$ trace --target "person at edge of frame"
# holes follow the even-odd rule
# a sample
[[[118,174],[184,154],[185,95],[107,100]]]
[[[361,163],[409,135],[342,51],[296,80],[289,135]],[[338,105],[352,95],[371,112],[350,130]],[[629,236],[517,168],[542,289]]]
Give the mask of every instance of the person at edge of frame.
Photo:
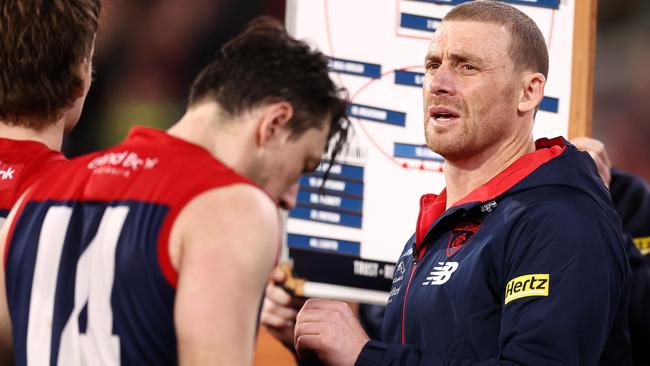
[[[91,81],[93,51],[102,5],[101,0],[36,0],[32,1],[15,0],[2,2],[0,10],[0,94],[0,227],[5,220],[9,211],[27,187],[33,184],[42,171],[67,160],[60,151],[64,134],[70,131],[78,122]]]
[[[626,250],[632,271],[631,292],[629,308],[629,327],[633,364],[638,365],[650,365],[650,349],[646,346],[650,338],[650,318],[647,313],[647,308],[650,303],[650,187],[642,178],[614,167],[602,142],[593,138],[579,137],[571,141],[576,147],[589,153],[595,162],[599,173],[609,190],[614,207],[621,220]]]

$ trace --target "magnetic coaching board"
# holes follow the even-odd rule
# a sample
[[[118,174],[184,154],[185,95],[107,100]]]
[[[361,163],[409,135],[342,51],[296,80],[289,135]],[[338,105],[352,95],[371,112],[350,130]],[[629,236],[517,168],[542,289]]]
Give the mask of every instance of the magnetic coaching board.
[[[423,62],[430,38],[447,12],[461,0],[289,0],[287,4],[287,29],[296,37],[307,41],[328,55],[331,78],[349,91],[350,101],[347,110],[355,130],[350,146],[334,167],[322,191],[322,170],[301,178],[297,207],[290,212],[286,223],[288,254],[296,280],[290,284],[298,295],[333,298],[371,303],[384,303],[387,298],[396,261],[405,242],[415,229],[420,196],[425,193],[439,193],[444,186],[443,158],[429,150],[424,143],[422,98]],[[550,59],[549,78],[534,128],[535,138],[544,137],[588,135],[590,131],[595,25],[595,0],[509,0],[512,4],[535,20],[546,38]]]

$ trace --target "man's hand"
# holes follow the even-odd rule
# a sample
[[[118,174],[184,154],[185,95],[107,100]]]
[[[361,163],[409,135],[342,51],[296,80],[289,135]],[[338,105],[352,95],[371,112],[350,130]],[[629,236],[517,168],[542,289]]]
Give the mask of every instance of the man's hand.
[[[271,276],[271,281],[267,284],[260,318],[261,322],[268,330],[270,334],[285,345],[285,346],[293,351],[293,347],[294,327],[297,315],[305,300],[294,297],[280,286],[286,281],[287,277],[286,273],[277,266]]]
[[[577,148],[590,154],[590,155],[595,162],[600,176],[605,184],[605,186],[609,188],[611,180],[611,169],[612,165],[604,145],[601,141],[586,137],[578,137],[571,141]]]
[[[318,299],[309,299],[298,314],[295,330],[295,346],[299,357],[306,357],[315,353],[324,364],[338,366],[352,366],[356,361],[362,349],[369,339],[349,306],[343,302]]]

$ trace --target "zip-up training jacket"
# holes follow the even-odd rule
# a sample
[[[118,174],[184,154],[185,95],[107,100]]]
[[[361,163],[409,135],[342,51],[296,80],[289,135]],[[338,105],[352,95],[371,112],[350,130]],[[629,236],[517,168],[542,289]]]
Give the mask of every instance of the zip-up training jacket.
[[[630,270],[623,244],[620,222],[594,164],[587,153],[580,152],[562,138],[537,140],[537,150],[522,157],[494,178],[446,210],[446,193],[422,196],[416,231],[405,247],[397,263],[379,341],[367,342],[357,360],[357,365],[557,365],[629,364],[631,360],[627,322]]]

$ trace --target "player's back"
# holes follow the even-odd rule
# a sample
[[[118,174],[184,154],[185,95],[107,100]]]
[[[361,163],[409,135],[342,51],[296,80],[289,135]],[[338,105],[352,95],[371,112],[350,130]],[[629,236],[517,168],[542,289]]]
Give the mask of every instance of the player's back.
[[[235,183],[253,184],[215,160],[208,151],[159,131],[136,127],[123,143],[111,149],[72,160],[51,177],[38,183],[28,196],[11,228],[6,260],[7,295],[12,322],[17,364],[89,365],[167,365],[176,363],[177,355],[173,316],[176,274],[168,255],[168,241],[173,222],[181,209],[194,197],[208,190]]]
[[[17,140],[5,138],[0,138],[0,227],[13,206],[25,189],[35,182],[36,179],[43,171],[67,160],[60,152],[52,150],[40,142],[24,140]]]

